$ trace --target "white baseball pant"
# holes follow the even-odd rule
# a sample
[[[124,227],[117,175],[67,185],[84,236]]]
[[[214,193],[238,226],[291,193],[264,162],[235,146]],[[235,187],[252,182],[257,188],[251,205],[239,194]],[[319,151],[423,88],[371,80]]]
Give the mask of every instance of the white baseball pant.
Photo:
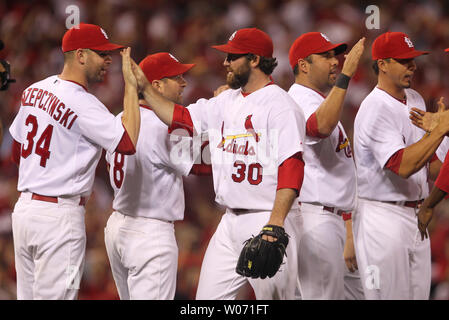
[[[428,299],[430,294],[431,272],[430,240],[426,239],[422,241],[417,225],[416,209],[382,202],[359,199],[357,213],[353,218],[354,238],[358,264],[366,299],[386,299],[390,300],[403,299]]]
[[[170,222],[148,218],[127,216],[115,211],[108,220],[105,230],[105,243],[113,275],[119,295],[121,300],[171,300],[175,297],[178,256],[178,250],[174,230],[174,224]]]
[[[222,218],[208,246],[202,264],[196,298],[200,300],[226,300],[235,299],[240,288],[248,281],[254,290],[257,299],[295,299],[295,294],[297,271],[297,230],[299,210],[290,210],[284,224],[285,231],[290,237],[286,251],[287,255],[279,270],[273,278],[258,279],[246,278],[236,273],[237,262],[245,240],[257,235],[268,221],[271,213],[269,211],[241,214],[235,214],[228,209]]]
[[[323,206],[306,203],[301,203],[300,225],[299,256],[299,268],[298,273],[301,298],[305,300],[316,299],[336,300],[351,299],[363,299],[362,287],[360,279],[357,273],[350,274],[346,266],[343,255],[345,240],[346,239],[344,222],[341,216],[323,209]]]
[[[64,198],[58,198],[58,203],[54,203],[31,199],[32,194],[28,192],[22,192],[12,214],[12,224],[15,258],[15,265],[17,276],[17,296],[18,300],[42,299],[49,300],[76,299],[78,294],[80,280],[84,266],[86,239],[84,215],[86,210],[80,203],[80,197]]]

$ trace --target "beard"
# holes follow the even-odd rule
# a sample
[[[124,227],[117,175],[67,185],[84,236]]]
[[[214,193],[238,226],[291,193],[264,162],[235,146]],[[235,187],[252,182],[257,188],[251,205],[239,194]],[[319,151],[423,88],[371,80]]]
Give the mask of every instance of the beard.
[[[227,74],[227,83],[231,89],[238,89],[245,86],[248,82],[251,70],[249,65],[249,61],[246,61],[240,68],[234,71],[230,71],[232,72]]]

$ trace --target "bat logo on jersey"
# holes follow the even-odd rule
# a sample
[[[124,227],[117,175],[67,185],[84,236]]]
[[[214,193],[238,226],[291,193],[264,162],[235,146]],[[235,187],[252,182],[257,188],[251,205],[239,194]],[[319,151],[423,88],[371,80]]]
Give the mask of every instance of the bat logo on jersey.
[[[336,150],[337,153],[341,151],[342,150],[344,150],[345,155],[349,158],[353,157],[352,156],[352,152],[351,148],[349,144],[349,140],[343,134],[342,130],[339,127],[339,138]]]
[[[218,146],[216,147],[218,148],[222,148],[224,149],[225,140],[226,140],[224,136],[224,120],[222,123],[221,133],[222,137],[220,142]]]
[[[253,137],[257,143],[258,142],[259,142],[261,134],[256,132],[252,123],[252,115],[248,115],[245,120],[244,125],[244,126],[247,131],[246,133],[233,135],[224,136],[224,121],[222,122],[222,126],[221,131],[222,137],[220,142],[217,147],[218,148],[223,148],[224,151],[225,149],[225,144],[226,140],[232,140],[228,147],[233,144],[235,143],[234,139],[248,137]],[[246,148],[244,149],[247,149],[248,145],[248,143],[246,143]],[[246,151],[244,155],[248,154]]]

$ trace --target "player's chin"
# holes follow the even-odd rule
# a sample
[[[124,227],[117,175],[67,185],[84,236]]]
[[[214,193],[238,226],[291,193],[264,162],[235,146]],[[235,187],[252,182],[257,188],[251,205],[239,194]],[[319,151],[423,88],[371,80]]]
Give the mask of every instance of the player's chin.
[[[411,87],[411,79],[407,79],[403,81],[402,82],[402,86],[403,88],[407,88],[407,89]]]
[[[180,95],[177,96],[174,100],[175,103],[181,105],[182,105],[183,101],[183,97],[181,93]]]
[[[237,89],[241,87],[241,85],[239,81],[232,75],[230,75],[228,74],[227,78],[227,82],[226,80],[228,86],[233,89]]]

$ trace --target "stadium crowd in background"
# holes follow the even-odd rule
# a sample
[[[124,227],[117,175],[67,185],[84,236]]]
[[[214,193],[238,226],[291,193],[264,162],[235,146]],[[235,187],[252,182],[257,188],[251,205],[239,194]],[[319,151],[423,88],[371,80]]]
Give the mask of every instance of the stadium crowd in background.
[[[0,59],[7,59],[11,64],[11,74],[18,81],[7,90],[0,92],[0,116],[4,129],[3,143],[0,148],[0,299],[16,299],[14,259],[10,214],[17,199],[17,166],[10,160],[12,139],[7,130],[19,108],[22,91],[32,83],[62,70],[61,38],[66,30],[67,6],[76,5],[80,10],[80,21],[101,25],[116,42],[132,47],[132,56],[137,62],[151,52],[170,51],[183,62],[197,64],[185,77],[189,84],[184,93],[184,103],[188,105],[201,97],[212,97],[214,90],[225,82],[225,69],[221,65],[225,57],[209,46],[225,42],[235,29],[254,26],[266,31],[274,40],[274,55],[279,63],[273,74],[274,81],[287,91],[294,79],[288,60],[288,50],[293,41],[302,33],[313,31],[323,32],[336,43],[345,42],[351,46],[362,37],[366,37],[366,51],[350,84],[346,98],[342,121],[348,135],[352,140],[354,119],[361,101],[372,89],[377,80],[371,67],[371,44],[378,35],[389,30],[405,32],[412,38],[417,49],[431,50],[431,54],[418,60],[412,87],[423,95],[429,111],[434,111],[438,98],[444,96],[449,102],[449,54],[443,52],[449,45],[449,3],[443,0],[417,1],[376,1],[380,11],[380,29],[369,30],[365,27],[367,1],[279,0],[236,1],[178,0],[135,0],[124,3],[118,0],[80,1],[41,0],[37,1],[8,0],[0,2],[0,38],[5,44],[5,48],[0,54]],[[212,177],[192,177],[185,178],[186,205],[185,220],[175,225],[179,251],[179,261],[176,298],[194,300],[203,254],[224,210],[214,204]],[[112,194],[104,158],[97,169],[93,193],[86,207],[87,252],[79,299],[118,299],[104,245],[104,228],[112,209]],[[436,208],[436,217],[429,227],[432,255],[432,276],[431,299],[449,299],[449,203],[445,200]],[[112,65],[105,81],[90,90],[115,114],[122,109],[122,76],[119,62]],[[253,298],[252,290],[241,291],[240,298]],[[113,59],[120,60],[118,53]]]

